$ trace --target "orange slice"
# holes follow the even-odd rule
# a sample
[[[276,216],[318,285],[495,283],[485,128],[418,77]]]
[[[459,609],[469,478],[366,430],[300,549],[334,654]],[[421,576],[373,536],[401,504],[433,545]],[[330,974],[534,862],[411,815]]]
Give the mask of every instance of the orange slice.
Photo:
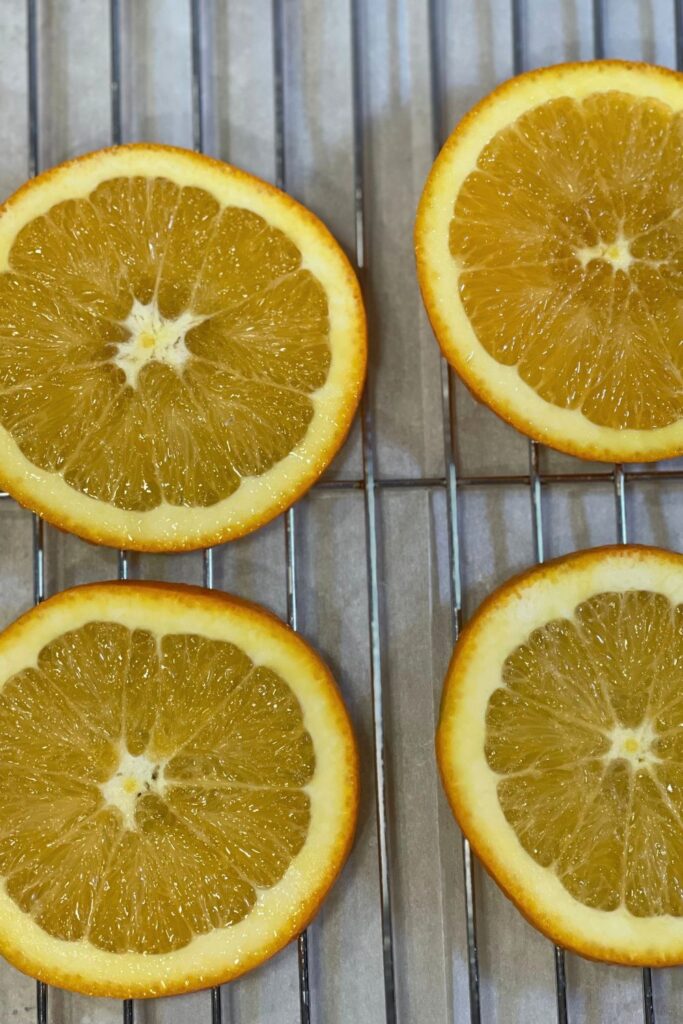
[[[309,922],[339,872],[349,850],[357,816],[359,766],[350,723],[329,671],[304,641],[266,611],[223,594],[180,585],[107,583],[85,586],[60,594],[23,616],[0,637],[0,952],[17,967],[52,984],[95,995],[143,997],[187,991],[230,980],[274,954]]]
[[[281,192],[241,171],[194,152],[144,144],[99,151],[58,167],[28,182],[0,209],[0,486],[51,522],[97,543],[146,550],[186,550],[238,537],[262,525],[292,503],[324,470],[345,438],[359,400],[366,363],[365,319],[358,283],[343,252],[316,217]]]
[[[437,742],[439,766],[452,809],[483,864],[528,919],[557,943],[592,958],[633,965],[671,965],[683,963],[683,556],[652,548],[622,547],[590,550],[543,565],[505,584],[482,605],[457,644],[446,679]]]
[[[415,232],[418,275],[427,310],[442,351],[474,393],[502,417],[532,438],[580,457],[610,461],[644,461],[679,455],[683,449],[683,76],[658,67],[610,61],[555,66],[525,74],[500,86],[461,120],[435,162],[421,198]]]

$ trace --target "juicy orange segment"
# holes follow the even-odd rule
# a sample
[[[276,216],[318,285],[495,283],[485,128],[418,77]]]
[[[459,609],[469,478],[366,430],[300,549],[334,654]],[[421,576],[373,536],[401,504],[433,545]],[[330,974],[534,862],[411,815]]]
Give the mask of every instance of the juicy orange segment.
[[[559,448],[592,458],[654,458],[683,451],[683,367],[680,350],[683,288],[683,78],[661,69],[613,62],[547,68],[512,80],[479,105],[457,128],[437,160],[422,198],[416,230],[418,266],[425,301],[444,352],[480,397],[526,433]]]
[[[305,434],[314,412],[309,393],[324,386],[330,361],[327,301],[319,281],[301,266],[301,253],[285,236],[249,210],[221,206],[206,190],[183,188],[164,178],[109,179],[85,198],[60,202],[21,231],[9,252],[10,271],[0,278],[0,330],[5,390],[0,396],[0,419],[29,460],[42,469],[59,473],[75,490],[123,509],[142,511],[161,505],[212,505],[235,492],[243,476],[259,475],[288,455]],[[56,319],[65,326],[55,333]]]
[[[111,952],[164,952],[187,945],[193,935],[242,920],[255,904],[256,890],[278,882],[307,837],[311,805],[304,788],[313,775],[315,761],[310,734],[303,728],[301,707],[286,684],[274,672],[256,667],[236,646],[190,634],[155,635],[106,622],[92,622],[55,640],[40,651],[37,666],[10,677],[0,694],[0,765],[11,765],[20,751],[31,772],[27,778],[6,767],[0,817],[3,823],[0,866],[9,895],[51,935],[70,940],[85,938]],[[52,739],[49,751],[43,746],[46,727]]]
[[[7,449],[26,464],[26,475],[40,471],[56,493],[52,516],[73,511],[84,520],[65,524],[86,535],[100,523],[103,542],[116,543],[104,532],[128,529],[127,546],[197,546],[185,533],[214,528],[227,538],[267,519],[289,502],[315,464],[317,474],[348,426],[364,371],[362,312],[356,288],[342,254],[317,222],[283,195],[227,167],[189,153],[141,146],[94,154],[30,183],[5,209],[5,271],[0,276],[0,416]],[[12,226],[12,212],[25,222]]]
[[[580,902],[609,911],[621,905],[639,917],[666,913],[683,916],[683,891],[676,882],[683,874],[683,832],[679,827],[682,794],[669,782],[680,770],[666,724],[683,688],[683,605],[673,606],[665,596],[648,591],[597,594],[577,607],[571,620],[555,620],[536,632],[505,660],[501,686],[490,698],[487,714],[486,756],[490,767],[503,777],[497,787],[502,808],[527,851],[543,865],[551,865],[564,885]]]
[[[630,548],[582,553],[536,570],[502,587],[477,614],[456,651],[447,679],[439,738],[439,757],[444,780],[455,813],[491,871],[532,921],[558,941],[590,956],[629,963],[676,963],[683,959],[683,777],[680,761],[683,739],[683,558],[653,549]]]
[[[548,402],[561,407],[579,409],[592,423],[615,428],[653,429],[677,421],[683,412],[678,308],[683,280],[683,191],[679,152],[683,153],[683,116],[652,100],[611,91],[580,99],[558,99],[539,105],[500,133],[481,151],[477,169],[468,176],[458,196],[450,229],[450,250],[460,269],[459,284],[464,307],[483,346],[499,363],[516,366],[520,377]]]
[[[161,990],[200,987],[209,971],[228,979],[278,949],[314,911],[342,864],[355,821],[355,754],[348,721],[324,666],[286,628],[259,610],[191,588],[101,585],[66,593],[28,615],[0,639],[4,677],[0,679],[0,874],[3,880],[6,928],[0,928],[0,948],[20,966],[76,989],[146,995]],[[198,967],[202,948],[208,957],[207,967]],[[32,942],[48,957],[42,964]]]

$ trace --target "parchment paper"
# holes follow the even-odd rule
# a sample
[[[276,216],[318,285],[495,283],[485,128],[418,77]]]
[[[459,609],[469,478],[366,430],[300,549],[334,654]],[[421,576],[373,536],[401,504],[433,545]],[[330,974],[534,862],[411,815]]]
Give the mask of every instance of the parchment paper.
[[[405,489],[385,492],[380,503],[385,690],[395,949],[400,1024],[462,1024],[469,1020],[459,834],[442,797],[434,764],[433,741],[441,683],[451,648],[445,502],[443,492]],[[411,236],[415,204],[432,158],[427,6],[422,0],[365,0],[364,46],[372,339],[378,472],[389,477],[443,474],[439,357],[420,304],[414,273]],[[358,840],[349,865],[310,931],[313,1021],[317,1024],[384,1024],[384,1007],[373,769],[363,499],[361,492],[314,492],[301,503],[299,519],[301,630],[331,663],[356,722],[363,761],[363,803]],[[354,239],[348,0],[289,0],[287,7],[287,169],[289,190],[323,217],[350,252]],[[271,180],[274,174],[271,0],[206,0],[204,7],[208,150]],[[40,141],[43,167],[110,141],[108,4],[103,0],[42,0],[40,22]],[[192,145],[189,4],[178,0],[124,2],[124,137]],[[486,1024],[549,1024],[556,1019],[552,948],[519,915],[481,870],[476,870],[483,1018]],[[460,505],[465,613],[470,613],[493,586],[533,561],[529,495],[524,486],[464,489]],[[471,103],[512,72],[510,9],[507,0],[443,0],[447,125],[452,125]],[[0,4],[0,192],[7,195],[28,173],[24,0],[3,0]],[[612,485],[561,484],[543,490],[547,556],[616,539]],[[216,584],[285,613],[284,532],[281,520],[217,553]],[[596,965],[567,957],[571,1024],[642,1024],[641,973]],[[295,1024],[299,1018],[295,947],[290,947],[265,967],[224,989],[224,1020],[228,1024]],[[525,54],[527,66],[592,56],[591,0],[526,0]],[[528,444],[457,388],[458,468],[465,475],[527,472]],[[674,63],[673,5],[667,1],[605,0],[607,55]],[[0,505],[0,626],[31,605],[31,519],[10,501]],[[629,538],[683,549],[682,486],[641,481],[629,486]],[[49,591],[116,574],[116,555],[47,529]],[[121,1020],[121,1003],[86,999],[50,990],[51,1024],[106,1024]],[[136,1004],[140,1024],[209,1024],[209,994]],[[7,1024],[35,1021],[35,984],[0,962],[0,1022]],[[134,557],[133,576],[201,582],[201,556]],[[657,1022],[669,1024],[683,1020],[683,973],[670,970],[655,974]],[[362,473],[358,429],[330,473],[349,479]],[[578,473],[586,466],[566,457],[543,452],[543,467]]]

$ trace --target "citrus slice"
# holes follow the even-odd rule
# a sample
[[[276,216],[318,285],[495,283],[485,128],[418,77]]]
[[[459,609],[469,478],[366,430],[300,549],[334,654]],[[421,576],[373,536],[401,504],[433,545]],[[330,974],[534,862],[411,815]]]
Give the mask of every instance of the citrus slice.
[[[425,304],[442,351],[475,395],[511,424],[537,440],[580,457],[609,461],[647,461],[683,453],[683,75],[657,67],[613,61],[553,66],[522,75],[497,88],[461,121],[437,157],[420,200],[415,236],[418,275]]]
[[[446,680],[437,741],[438,758],[444,784],[457,820],[488,871],[530,921],[553,940],[588,957],[626,964],[668,965],[683,963],[683,556],[652,548],[622,547],[590,550],[548,563],[506,583],[486,601],[465,630],[455,650]]]
[[[356,821],[358,796],[357,754],[348,717],[328,669],[301,639],[266,611],[222,594],[191,587],[107,582],[66,591],[23,616],[0,636],[0,951],[12,964],[44,981],[89,994],[123,997],[142,997],[188,991],[233,979],[279,950],[309,922],[339,872],[349,850]]]
[[[343,442],[359,400],[366,364],[365,318],[357,280],[343,252],[319,220],[285,194],[243,172],[202,155],[168,147],[140,144],[99,151],[60,166],[28,182],[0,210],[0,486],[51,522],[95,542],[143,550],[186,550],[234,538],[257,528],[287,507],[317,479]]]

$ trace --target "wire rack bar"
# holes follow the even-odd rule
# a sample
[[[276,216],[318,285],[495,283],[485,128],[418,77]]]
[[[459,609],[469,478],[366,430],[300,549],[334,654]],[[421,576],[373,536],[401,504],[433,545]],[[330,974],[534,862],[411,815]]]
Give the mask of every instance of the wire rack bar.
[[[38,19],[38,0],[26,0],[27,53],[28,142],[28,171],[30,177],[36,176],[40,168],[39,130]],[[47,592],[45,554],[45,523],[34,514],[32,520],[33,594],[34,604],[38,604],[45,600]],[[47,1024],[48,1014],[48,986],[38,980],[36,984],[36,1016],[37,1024]]]
[[[613,477],[614,497],[616,510],[617,528],[617,538],[619,543],[624,544],[628,543],[627,528],[626,491],[626,476],[622,465],[615,464]]]
[[[542,489],[542,482],[539,467],[539,445],[531,440],[529,444],[529,488],[531,503],[531,516],[535,561],[540,564],[545,561],[545,540],[543,516]]]
[[[643,1010],[645,1024],[655,1024],[655,1010],[651,968],[643,968],[642,975]],[[674,20],[676,67],[679,71],[683,69],[683,3],[679,0],[674,0],[673,7]],[[622,470],[621,489],[617,491],[617,531],[619,535],[620,542],[624,543],[628,541],[625,495],[625,476]],[[604,56],[604,21],[602,0],[594,0],[594,36],[596,56]],[[615,488],[617,488],[617,481],[615,477]]]
[[[222,1008],[222,991],[219,985],[211,989],[211,1024],[222,1024],[223,1019]]]
[[[44,601],[47,595],[45,555],[45,529],[44,522],[34,514],[32,521],[33,553],[33,598],[36,605]]]
[[[285,36],[286,29],[284,0],[272,0],[273,65],[275,131],[275,181],[278,188],[287,191],[286,134]],[[285,514],[284,521],[286,564],[287,620],[292,629],[298,630],[298,590],[297,527],[297,509],[292,505]],[[297,957],[299,984],[299,1008],[301,1024],[311,1024],[311,1000],[309,970],[309,952],[308,931],[304,930],[298,938]]]
[[[675,45],[676,51],[676,66],[678,70],[683,69],[683,4],[678,0],[674,0]]]
[[[626,498],[626,474],[622,464],[615,464],[612,476],[614,493],[617,535],[617,542],[621,544],[628,544],[628,532]],[[602,5],[600,0],[595,0],[594,7],[594,28],[595,50],[596,56],[602,53]],[[649,1018],[646,1010],[646,1018],[647,1024],[654,1024],[654,1018]],[[645,984],[645,970],[642,977]]]
[[[121,82],[122,78],[121,59],[121,44],[122,32],[120,0],[110,0],[109,9],[110,51],[110,111],[112,144],[119,145],[123,140],[122,109],[122,95]],[[129,578],[129,556],[125,550],[119,549],[117,557],[117,575],[120,580],[125,580]],[[134,1018],[130,1017],[130,1024]]]
[[[386,1024],[397,1024],[397,1012],[393,916],[392,911],[391,855],[389,829],[384,712],[384,660],[382,642],[382,612],[380,594],[380,553],[375,462],[375,428],[372,404],[374,375],[372,360],[369,360],[367,382],[361,406],[362,451],[368,597],[371,683],[376,804],[376,819],[378,842],[385,1018]],[[354,262],[365,300],[368,307],[367,270],[368,262],[367,201],[365,149],[364,36],[363,14],[364,8],[363,0],[349,0],[353,138],[354,207],[355,232],[354,245]]]
[[[652,979],[652,969],[648,967],[642,970],[643,1011],[646,1024],[655,1024],[655,1014],[654,999]]]
[[[542,489],[539,468],[539,445],[535,441],[529,440],[529,485],[531,505],[531,516],[535,558],[539,564],[545,561],[545,542],[543,516]],[[526,66],[524,19],[524,0],[511,0],[511,17],[513,73],[517,75],[524,71]],[[554,965],[558,1024],[568,1024],[566,967],[564,950],[554,945]]]
[[[444,453],[447,518],[452,642],[457,642],[462,625],[462,576],[460,550],[458,504],[458,488],[459,482],[456,465],[455,384],[447,361],[441,357],[441,393],[444,436]],[[470,1024],[480,1024],[481,1014],[479,959],[476,920],[476,894],[474,870],[474,859],[468,839],[461,833],[468,976],[469,1006]],[[443,55],[440,43],[443,37],[438,0],[429,0],[429,41],[431,106],[434,156],[439,152],[445,138],[444,111]]]
[[[617,543],[628,544],[628,525],[626,495],[626,483],[627,477],[623,465],[615,463],[613,477]],[[606,53],[605,38],[605,22],[603,0],[593,0],[592,18],[593,38],[593,54],[596,59],[603,59]],[[655,1024],[655,1014],[652,985],[652,973],[650,968],[642,968],[643,1014],[645,1024]],[[678,5],[674,3],[674,16]],[[675,25],[678,32],[678,18]]]
[[[122,93],[121,83],[122,79],[121,47],[122,33],[122,16],[120,0],[110,0],[109,7],[110,55],[110,115],[112,144],[119,145],[123,140]],[[130,568],[128,552],[120,548],[117,554],[117,576],[119,580],[128,580]],[[132,999],[125,999],[122,1004],[122,1024],[135,1024],[135,1005]]]
[[[593,0],[592,11],[593,43],[593,52],[595,59],[603,59],[605,54],[605,25],[603,5],[602,0]]]
[[[629,485],[639,482],[670,482],[683,480],[683,470],[635,470],[629,471],[627,467],[619,465],[611,470],[573,473],[539,472],[537,479],[543,486],[552,485],[593,484],[615,486],[615,479],[622,479],[624,493]],[[506,486],[529,487],[533,478],[529,473],[501,475],[457,475],[457,490],[467,488]],[[440,477],[425,477],[377,478],[373,481],[376,491],[398,489],[433,489],[446,488],[450,485],[448,476]],[[322,491],[365,490],[365,479],[324,479],[315,484],[314,489]],[[10,494],[0,490],[0,501],[13,501]]]
[[[202,5],[202,0],[190,0],[191,48],[193,148],[200,153],[204,151],[204,93],[203,60]]]
[[[624,492],[627,483],[646,482],[670,482],[683,480],[683,470],[629,470],[623,465],[611,470],[573,473],[540,472],[537,479],[543,486],[550,485],[594,484],[615,486],[615,478],[622,478]],[[532,479],[529,473],[501,475],[457,475],[457,490],[467,488],[506,486],[529,487]],[[376,478],[374,484],[376,490],[409,489],[434,489],[449,487],[449,477],[424,477]],[[315,484],[314,489],[322,491],[365,490],[365,479],[324,479]],[[11,494],[0,490],[0,500],[13,501]]]
[[[28,109],[28,168],[29,176],[33,177],[38,173],[40,165],[39,124],[38,31],[38,0],[27,0],[26,5],[27,33],[27,63],[28,87],[27,91]]]
[[[202,0],[190,0],[189,12],[190,16],[191,44],[192,115],[193,148],[198,152],[203,152],[205,143],[204,71],[203,62],[203,9]],[[203,585],[208,589],[213,589],[215,584],[215,571],[214,548],[207,548],[202,551],[202,569]],[[214,986],[211,990],[210,1015],[211,1024],[222,1024],[223,1019],[221,986]]]
[[[38,1024],[48,1024],[48,986],[41,982],[37,982],[37,992],[36,1015]]]
[[[110,95],[111,129],[112,143],[116,145],[120,144],[123,138],[122,119],[121,71],[121,15],[120,0],[110,0],[109,9],[110,49]]]

